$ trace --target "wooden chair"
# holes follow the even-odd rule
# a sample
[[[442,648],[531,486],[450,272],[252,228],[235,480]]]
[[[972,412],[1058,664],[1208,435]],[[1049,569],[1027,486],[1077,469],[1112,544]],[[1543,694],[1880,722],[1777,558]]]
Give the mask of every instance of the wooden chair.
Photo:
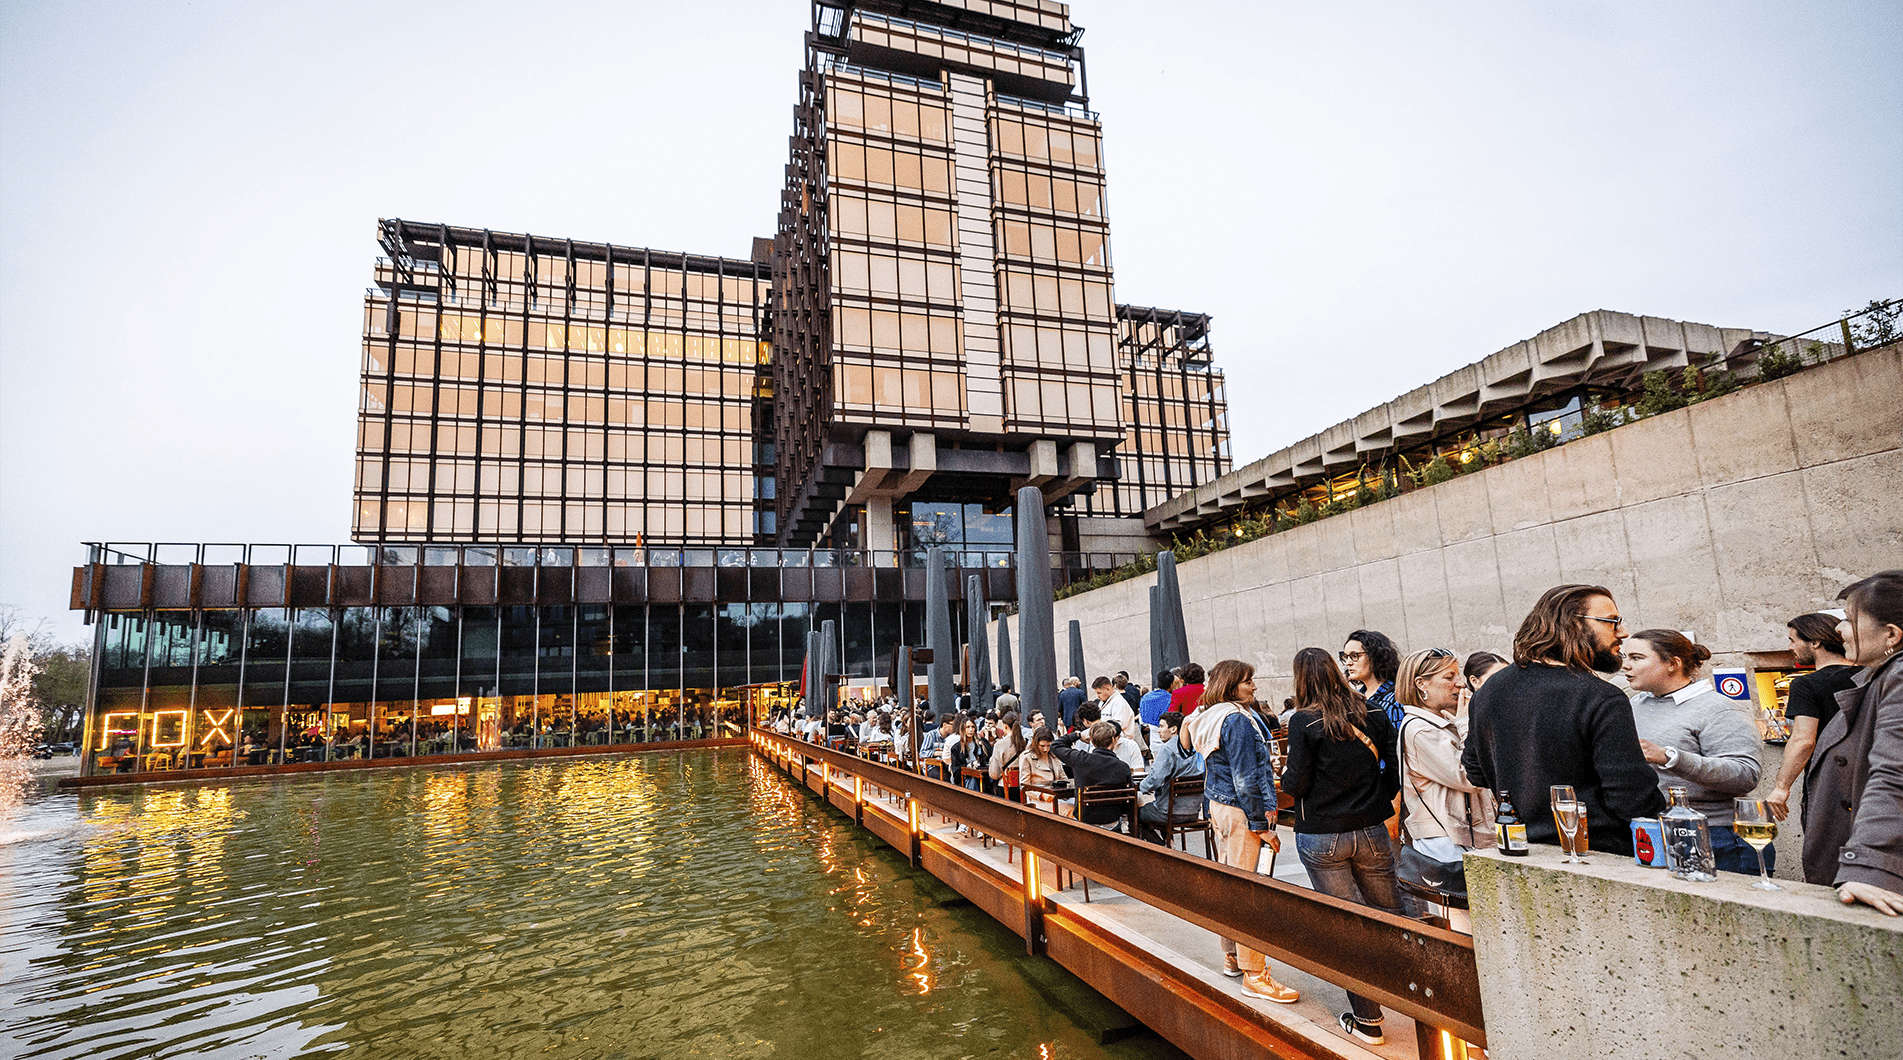
[[[1201,801],[1204,794],[1206,780],[1202,774],[1172,779],[1168,788],[1164,829],[1165,845],[1176,845],[1177,839],[1181,835],[1181,849],[1187,853],[1187,834],[1199,831],[1204,837],[1206,858],[1213,858],[1213,830],[1209,818],[1202,812]],[[1194,815],[1180,817],[1174,812],[1179,800],[1186,798],[1196,798],[1199,808]]]
[[[1114,831],[1125,832],[1125,824],[1134,829],[1137,812],[1137,789],[1133,787],[1113,788],[1100,786],[1079,789],[1077,797],[1077,819],[1083,822],[1088,808],[1102,806],[1118,806],[1123,808],[1125,814]],[[1088,877],[1082,876],[1085,902],[1090,902]]]

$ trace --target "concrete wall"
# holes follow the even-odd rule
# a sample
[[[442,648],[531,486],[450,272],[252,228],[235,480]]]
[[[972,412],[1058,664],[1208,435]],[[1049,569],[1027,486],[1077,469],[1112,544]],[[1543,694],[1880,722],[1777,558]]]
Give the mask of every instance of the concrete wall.
[[[1843,584],[1875,570],[1903,566],[1903,353],[1895,348],[1858,355],[1198,559],[1180,566],[1192,656],[1205,664],[1231,656],[1257,665],[1263,697],[1286,695],[1292,655],[1304,645],[1336,650],[1353,628],[1380,628],[1407,651],[1433,645],[1510,654],[1511,636],[1540,592],[1558,583],[1587,582],[1610,586],[1630,628],[1663,627],[1693,631],[1724,667],[1785,649],[1784,621],[1798,613],[1829,606]],[[1140,672],[1148,667],[1148,575],[1057,602],[1057,658],[1065,659],[1067,620],[1080,620],[1092,670]]]
[[[1798,1060],[1815,1058],[1896,1056],[1903,1048],[1903,921],[1864,907],[1845,907],[1828,888],[1787,881],[1782,892],[1755,891],[1748,877],[1723,872],[1715,883],[1685,883],[1612,854],[1597,854],[1584,866],[1561,865],[1556,847],[1536,846],[1526,859],[1480,854],[1466,858],[1476,951],[1490,1056],[1502,1060],[1600,1060],[1607,1057],[1681,1057]]]

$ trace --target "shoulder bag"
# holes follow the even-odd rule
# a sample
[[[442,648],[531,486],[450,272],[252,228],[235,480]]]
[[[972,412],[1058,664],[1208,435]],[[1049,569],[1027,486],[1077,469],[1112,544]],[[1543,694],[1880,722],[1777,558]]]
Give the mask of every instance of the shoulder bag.
[[[1463,862],[1443,862],[1419,850],[1406,833],[1404,813],[1401,827],[1403,843],[1396,861],[1396,874],[1416,886],[1436,891],[1445,896],[1465,901],[1468,895]],[[1402,777],[1451,841],[1451,831],[1425,800],[1420,786],[1411,780],[1406,761],[1405,728],[1407,722],[1419,719],[1405,719],[1397,739],[1397,749]],[[1471,797],[1466,796],[1469,835],[1472,834]]]

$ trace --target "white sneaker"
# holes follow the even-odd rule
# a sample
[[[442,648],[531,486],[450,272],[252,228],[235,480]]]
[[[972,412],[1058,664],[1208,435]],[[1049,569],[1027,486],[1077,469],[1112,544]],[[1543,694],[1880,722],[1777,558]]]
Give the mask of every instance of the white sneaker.
[[[1384,1044],[1385,1038],[1380,1024],[1366,1024],[1359,1021],[1351,1010],[1340,1014],[1337,1021],[1340,1028],[1351,1037],[1366,1044],[1375,1045]]]

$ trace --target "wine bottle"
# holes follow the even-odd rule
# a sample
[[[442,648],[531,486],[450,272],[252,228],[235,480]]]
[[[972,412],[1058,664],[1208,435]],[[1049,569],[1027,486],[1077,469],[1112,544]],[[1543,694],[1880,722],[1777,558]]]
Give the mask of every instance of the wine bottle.
[[[1715,863],[1706,816],[1689,806],[1688,788],[1681,786],[1668,787],[1669,806],[1660,818],[1666,846],[1669,854],[1671,875],[1680,879],[1698,882],[1716,881]]]
[[[1514,807],[1507,791],[1503,788],[1498,792],[1499,803],[1496,819],[1496,843],[1498,851],[1503,855],[1524,857],[1528,855],[1529,849],[1526,828]]]

